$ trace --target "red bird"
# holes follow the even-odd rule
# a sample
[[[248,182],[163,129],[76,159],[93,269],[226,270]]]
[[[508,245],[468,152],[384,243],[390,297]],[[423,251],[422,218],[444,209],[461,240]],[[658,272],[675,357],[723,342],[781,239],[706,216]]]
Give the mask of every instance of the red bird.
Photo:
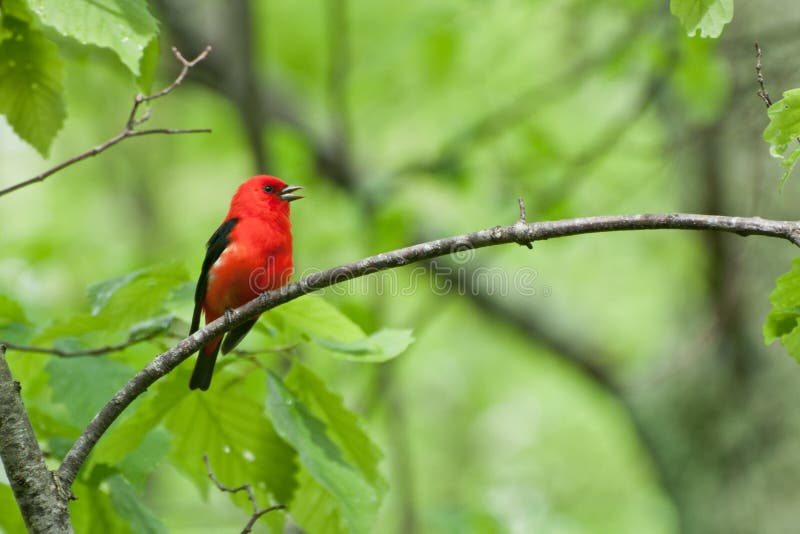
[[[207,243],[207,250],[195,291],[195,304],[190,331],[190,335],[199,329],[201,309],[205,314],[206,325],[229,311],[246,303],[262,292],[278,288],[287,283],[292,271],[292,242],[289,203],[304,197],[293,193],[303,187],[286,184],[276,177],[260,175],[249,179],[241,185],[233,196],[228,214]],[[223,355],[233,350],[249,331],[259,318],[255,317],[229,331],[222,342],[222,336],[214,338],[201,348],[189,385],[190,389],[208,390],[215,363],[221,345]]]

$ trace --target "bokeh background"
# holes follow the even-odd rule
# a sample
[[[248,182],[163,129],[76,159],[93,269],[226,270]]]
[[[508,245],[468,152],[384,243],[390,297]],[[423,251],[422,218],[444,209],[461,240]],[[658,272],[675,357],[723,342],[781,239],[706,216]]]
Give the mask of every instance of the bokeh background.
[[[737,2],[734,20],[718,40],[688,38],[664,2],[559,0],[369,2],[362,0],[223,2],[153,0],[150,8],[160,22],[162,56],[156,88],[170,82],[178,68],[168,49],[176,45],[188,58],[210,43],[214,50],[174,94],[153,104],[153,125],[213,129],[211,134],[134,138],[0,201],[0,291],[23,304],[32,320],[44,323],[86,308],[86,286],[152,264],[181,261],[194,276],[202,260],[205,242],[224,215],[231,192],[249,175],[265,172],[305,186],[307,198],[293,205],[296,270],[321,269],[423,240],[514,222],[519,195],[525,198],[530,221],[607,214],[679,211],[796,219],[797,179],[778,192],[781,168],[760,137],[768,118],[756,94],[754,40],[764,48],[764,73],[773,98],[800,84],[800,14],[792,2]],[[353,282],[347,295],[325,295],[369,333],[383,326],[413,329],[417,342],[391,363],[367,365],[309,356],[306,362],[365,419],[367,429],[386,454],[382,467],[391,484],[375,532],[721,533],[792,532],[800,518],[796,504],[800,498],[800,369],[780,346],[764,347],[761,332],[775,278],[787,270],[795,251],[783,241],[705,233],[662,231],[588,235],[533,244],[486,249],[429,267],[439,272],[462,272],[452,291],[437,291],[410,267],[391,273],[405,294],[375,291],[375,284]],[[115,134],[126,119],[135,85],[112,52],[65,41],[68,118],[46,162],[0,119],[0,186],[22,180]],[[172,467],[154,468],[145,486],[145,500],[172,533],[240,530],[244,514],[212,490],[209,502]],[[475,270],[490,268],[512,279],[522,268],[534,273],[531,292],[502,294],[494,284],[473,284]],[[46,366],[46,356],[28,356],[30,366]],[[157,351],[143,348],[142,362]]]

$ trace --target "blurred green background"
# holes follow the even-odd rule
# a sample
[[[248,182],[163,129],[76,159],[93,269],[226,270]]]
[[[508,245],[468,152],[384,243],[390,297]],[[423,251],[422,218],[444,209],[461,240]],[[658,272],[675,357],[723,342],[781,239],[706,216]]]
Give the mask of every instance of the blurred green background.
[[[213,129],[212,134],[136,138],[0,200],[0,292],[22,304],[31,322],[44,324],[87,309],[86,286],[150,265],[179,261],[194,279],[204,255],[204,243],[225,215],[229,198],[239,183],[253,174],[268,173],[305,186],[307,198],[292,205],[296,270],[321,269],[416,242],[515,221],[518,196],[525,197],[529,221],[606,214],[681,211],[795,219],[796,179],[778,193],[779,166],[760,137],[768,118],[756,94],[753,40],[763,47],[765,76],[773,97],[800,83],[799,14],[793,2],[737,3],[735,17],[719,40],[688,38],[664,2],[559,0],[369,2],[361,0],[224,2],[155,0],[150,7],[160,24],[161,57],[156,89],[172,80],[178,67],[168,50],[174,44],[189,58],[211,43],[213,52],[174,94],[153,104],[153,126]],[[800,518],[800,419],[792,407],[800,398],[800,370],[780,346],[764,347],[760,337],[770,290],[795,253],[784,241],[706,233],[667,231],[587,235],[517,247],[496,247],[437,263],[439,283],[446,269],[461,269],[463,282],[448,292],[433,290],[430,276],[408,267],[391,273],[403,294],[375,291],[375,284],[353,281],[345,295],[329,290],[324,295],[369,333],[384,327],[413,329],[416,342],[388,364],[351,364],[308,351],[300,356],[357,413],[386,456],[381,465],[390,485],[374,532],[717,533],[792,532]],[[60,50],[66,62],[67,120],[45,161],[0,119],[0,186],[10,185],[99,143],[119,131],[128,114],[135,81],[111,52],[63,38]],[[172,533],[240,530],[247,516],[212,488],[207,501],[176,469],[164,463],[144,483],[144,501]],[[473,271],[488,268],[513,281],[516,272],[533,273],[527,294],[471,282]],[[48,364],[48,356],[9,354],[13,370],[33,380]],[[138,368],[158,351],[152,344],[128,352],[126,363]],[[192,306],[185,298],[178,308],[187,320]]]

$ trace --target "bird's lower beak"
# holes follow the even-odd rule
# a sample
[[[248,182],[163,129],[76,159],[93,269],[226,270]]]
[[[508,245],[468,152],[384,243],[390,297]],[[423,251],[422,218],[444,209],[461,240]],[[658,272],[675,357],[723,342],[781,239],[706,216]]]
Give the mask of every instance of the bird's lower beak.
[[[288,185],[283,188],[279,196],[283,200],[289,202],[300,199],[305,198],[302,195],[292,194],[294,192],[304,188],[302,186],[294,185]]]

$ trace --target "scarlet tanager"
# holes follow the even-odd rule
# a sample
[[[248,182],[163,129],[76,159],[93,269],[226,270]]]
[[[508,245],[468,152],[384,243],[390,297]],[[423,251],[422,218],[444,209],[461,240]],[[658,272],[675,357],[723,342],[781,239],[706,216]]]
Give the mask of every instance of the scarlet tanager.
[[[292,242],[289,203],[303,197],[293,193],[303,187],[287,184],[276,177],[260,175],[249,179],[240,186],[232,198],[228,214],[209,240],[195,292],[195,304],[190,331],[190,335],[199,329],[201,309],[207,324],[220,317],[227,311],[245,304],[262,292],[278,288],[287,283],[292,271]],[[256,317],[237,326],[225,335],[214,338],[201,348],[189,385],[190,389],[208,390],[215,363],[220,347],[223,355],[233,350],[257,321]]]

